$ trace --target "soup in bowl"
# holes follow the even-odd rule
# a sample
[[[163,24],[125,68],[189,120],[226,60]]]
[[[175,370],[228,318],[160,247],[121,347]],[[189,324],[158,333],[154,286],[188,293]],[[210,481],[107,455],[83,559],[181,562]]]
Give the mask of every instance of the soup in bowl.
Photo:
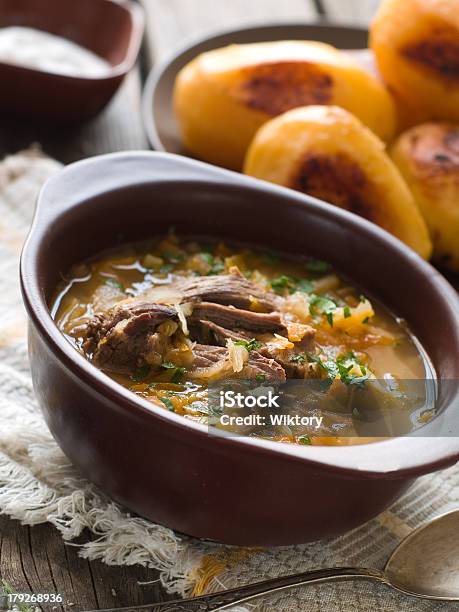
[[[254,247],[230,245],[207,238],[179,238],[172,229],[167,235],[139,244],[124,245],[73,267],[57,290],[52,313],[65,338],[92,363],[130,391],[163,408],[201,423],[212,424],[229,432],[306,445],[338,445],[372,441],[367,432],[391,435],[406,433],[424,424],[435,414],[434,370],[426,353],[405,322],[336,273],[327,262],[300,256],[288,256]],[[252,392],[288,384],[289,414],[252,415],[250,410],[235,411],[230,420],[227,409],[218,411],[212,390],[225,384],[234,395],[240,380],[253,382],[247,389]]]
[[[35,393],[52,434],[83,475],[133,512],[190,535],[243,545],[284,545],[334,536],[365,522],[396,500],[417,477],[457,462],[459,439],[453,435],[459,398],[459,298],[441,275],[396,239],[363,219],[298,193],[172,155],[153,153],[124,153],[95,158],[69,166],[48,182],[40,194],[34,223],[22,255],[21,278],[24,300],[30,318],[29,353]],[[213,392],[247,384],[252,395],[261,391],[288,395],[295,406],[278,409],[282,415],[324,416],[322,426],[309,431],[239,425],[232,431],[209,424]],[[429,376],[435,381],[434,415],[417,400],[399,411],[401,429],[392,427],[394,408],[384,401],[384,385],[411,380],[425,383]],[[345,398],[363,398],[368,388],[380,399],[367,411],[365,403],[346,404]],[[258,415],[261,410],[244,407],[241,412]],[[373,428],[373,423],[388,423],[387,429]],[[342,428],[329,430],[336,421]]]

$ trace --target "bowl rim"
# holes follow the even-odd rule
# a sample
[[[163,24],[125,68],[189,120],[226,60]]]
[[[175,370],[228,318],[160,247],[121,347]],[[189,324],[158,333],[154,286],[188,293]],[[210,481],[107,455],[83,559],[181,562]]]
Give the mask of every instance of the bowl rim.
[[[165,74],[174,63],[178,62],[186,55],[204,45],[215,43],[217,48],[218,41],[224,37],[263,31],[306,28],[323,29],[332,29],[337,31],[356,32],[368,35],[368,28],[345,22],[343,23],[318,17],[319,18],[296,22],[285,21],[285,23],[273,22],[254,24],[245,27],[235,28],[223,28],[207,36],[196,36],[176,50],[169,54],[157,64],[152,67],[146,79],[142,97],[142,112],[143,122],[148,140],[154,150],[176,154],[168,150],[162,140],[157,128],[157,123],[154,112],[154,100],[158,90],[158,86]],[[189,157],[194,159],[190,152]],[[306,38],[297,40],[309,40]]]
[[[41,69],[3,61],[0,61],[0,67],[25,75],[36,74],[59,80],[69,80],[73,82],[83,81],[94,82],[105,82],[126,75],[132,68],[137,60],[143,36],[145,25],[145,14],[141,5],[133,0],[96,0],[101,3],[114,5],[125,11],[130,16],[132,29],[128,45],[123,60],[115,65],[109,64],[106,75],[98,76],[84,76],[61,73],[56,73]],[[57,35],[71,42],[75,42],[65,36]]]
[[[37,259],[50,223],[70,209],[80,206],[93,197],[144,183],[177,182],[183,176],[198,183],[209,181],[214,187],[235,185],[255,192],[259,196],[271,194],[289,201],[290,205],[305,208],[332,221],[353,226],[366,233],[386,247],[396,251],[404,265],[418,268],[449,309],[459,328],[459,296],[442,275],[396,238],[372,223],[353,214],[300,193],[234,172],[172,154],[155,152],[134,151],[108,154],[87,159],[71,164],[49,179],[40,192],[32,225],[21,255],[20,270],[21,291],[28,315],[39,333],[65,367],[77,375],[82,382],[118,404],[120,409],[134,411],[140,416],[154,418],[166,424],[171,435],[189,433],[189,444],[208,444],[211,440],[237,451],[240,445],[266,456],[276,456],[313,465],[318,469],[341,475],[363,478],[381,477],[390,478],[414,477],[452,465],[459,459],[459,437],[426,437],[406,436],[368,444],[338,447],[289,445],[256,438],[221,437],[209,434],[207,426],[189,420],[165,410],[130,392],[94,366],[67,341],[54,323],[37,275]],[[111,189],[101,187],[112,170],[114,184]],[[125,176],[120,176],[120,164],[130,166]],[[70,201],[62,203],[61,193],[67,193]],[[90,176],[96,182],[95,188],[88,184]],[[459,353],[459,330],[457,340]],[[78,193],[78,184],[82,191]]]

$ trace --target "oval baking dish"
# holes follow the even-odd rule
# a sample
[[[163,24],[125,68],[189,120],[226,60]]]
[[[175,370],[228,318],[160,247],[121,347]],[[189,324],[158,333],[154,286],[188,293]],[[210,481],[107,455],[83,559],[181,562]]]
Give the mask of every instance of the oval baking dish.
[[[46,183],[40,195],[33,225],[22,255],[21,278],[24,300],[30,319],[29,352],[36,394],[50,429],[63,450],[90,480],[134,512],[187,534],[239,545],[287,545],[337,535],[370,519],[393,502],[417,476],[451,465],[459,459],[459,438],[450,435],[455,432],[455,412],[459,405],[459,297],[440,274],[396,239],[359,217],[295,192],[172,155],[156,153],[120,153],[72,164]],[[353,447],[296,446],[251,438],[227,438],[209,434],[206,426],[182,418],[134,395],[94,367],[67,342],[51,318],[49,306],[60,278],[72,265],[118,244],[142,240],[165,232],[173,224],[180,235],[206,235],[324,259],[407,320],[428,353],[440,378],[439,415],[414,435]]]

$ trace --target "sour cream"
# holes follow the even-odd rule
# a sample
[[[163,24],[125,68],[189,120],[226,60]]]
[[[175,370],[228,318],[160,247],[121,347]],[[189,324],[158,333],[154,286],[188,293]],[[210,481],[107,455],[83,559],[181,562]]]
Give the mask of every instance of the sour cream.
[[[0,29],[0,62],[36,69],[57,74],[63,74],[78,77],[103,77],[107,75],[111,67],[109,63],[94,53],[65,38],[32,28],[13,26]]]

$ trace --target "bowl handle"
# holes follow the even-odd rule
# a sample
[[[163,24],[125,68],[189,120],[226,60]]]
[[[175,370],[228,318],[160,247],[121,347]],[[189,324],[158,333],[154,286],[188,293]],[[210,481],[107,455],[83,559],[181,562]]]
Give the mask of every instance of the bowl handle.
[[[217,168],[207,164],[167,153],[151,152],[132,152],[103,155],[77,162],[69,165],[46,182],[38,197],[36,216],[40,221],[52,222],[54,218],[81,202],[89,200],[103,192],[112,192],[132,186],[154,182],[178,181],[182,182],[199,181],[226,183],[240,182],[245,179],[234,172]],[[250,182],[254,179],[245,178]]]

